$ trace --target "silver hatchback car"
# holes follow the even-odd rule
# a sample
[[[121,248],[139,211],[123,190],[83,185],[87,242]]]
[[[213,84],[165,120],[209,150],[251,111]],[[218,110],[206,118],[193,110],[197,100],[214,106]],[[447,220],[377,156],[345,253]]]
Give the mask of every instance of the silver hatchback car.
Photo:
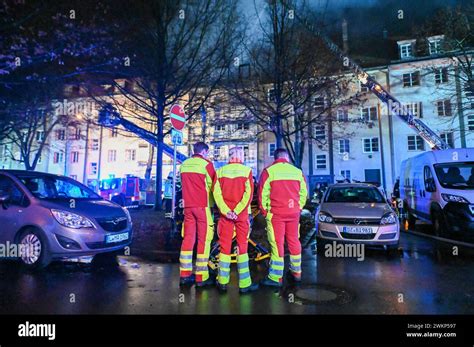
[[[4,249],[1,256],[11,258],[19,258],[28,268],[44,268],[54,259],[97,255],[101,253],[118,251],[131,244],[132,234],[132,224],[129,212],[118,205],[102,198],[90,189],[71,178],[44,173],[16,170],[0,170],[0,250]]]
[[[326,191],[319,205],[316,216],[316,223],[318,243],[322,244],[334,241],[346,243],[360,243],[377,246],[385,246],[389,249],[398,249],[399,237],[399,222],[396,214],[387,200],[379,189],[375,185],[364,183],[345,183],[330,186]]]

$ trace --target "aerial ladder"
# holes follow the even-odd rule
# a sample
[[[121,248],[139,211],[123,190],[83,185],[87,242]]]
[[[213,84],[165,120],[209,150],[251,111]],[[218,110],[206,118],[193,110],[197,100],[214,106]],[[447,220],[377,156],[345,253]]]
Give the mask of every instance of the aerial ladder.
[[[414,116],[410,109],[401,106],[402,104],[384,88],[358,64],[348,56],[326,35],[319,29],[315,28],[315,26],[295,13],[295,18],[302,22],[305,28],[312,33],[321,38],[324,43],[330,51],[342,61],[344,66],[349,68],[354,74],[364,87],[366,87],[384,103],[386,104],[389,110],[406,124],[428,143],[432,150],[438,150],[449,149],[450,147],[440,136],[419,119]]]
[[[99,124],[108,127],[114,127],[121,126],[127,130],[135,134],[152,145],[156,147],[158,146],[158,140],[156,134],[155,134],[140,127],[128,120],[121,116],[119,112],[110,104],[106,104],[99,112],[99,116],[98,120]],[[169,157],[173,158],[173,148],[172,148],[164,143],[162,143],[163,151]],[[177,162],[180,163],[187,159],[187,156],[177,151]]]

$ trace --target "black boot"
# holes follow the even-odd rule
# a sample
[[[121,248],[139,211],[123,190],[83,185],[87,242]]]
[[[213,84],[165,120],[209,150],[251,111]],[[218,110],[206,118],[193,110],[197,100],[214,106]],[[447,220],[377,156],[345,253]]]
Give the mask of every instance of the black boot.
[[[228,285],[224,284],[217,283],[217,288],[220,293],[226,293],[227,291],[227,286]]]
[[[180,286],[182,286],[193,285],[195,282],[195,276],[194,274],[186,277],[180,277]]]
[[[282,284],[279,282],[277,282],[267,277],[261,281],[260,284],[260,285],[264,286],[280,288],[282,287]]]
[[[206,280],[201,282],[196,282],[196,287],[198,288],[202,288],[215,285],[215,279],[214,279],[210,277]]]
[[[255,291],[259,289],[259,284],[257,283],[253,283],[249,286],[244,288],[240,288],[239,291],[242,294],[249,293]]]

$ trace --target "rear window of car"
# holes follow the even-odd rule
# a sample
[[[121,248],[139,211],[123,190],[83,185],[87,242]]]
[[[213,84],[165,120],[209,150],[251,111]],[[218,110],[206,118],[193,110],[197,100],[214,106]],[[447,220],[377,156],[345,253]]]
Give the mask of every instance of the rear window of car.
[[[338,203],[348,203],[352,202],[371,203],[381,203],[385,202],[383,197],[379,190],[374,187],[332,187],[326,197],[325,202]]]

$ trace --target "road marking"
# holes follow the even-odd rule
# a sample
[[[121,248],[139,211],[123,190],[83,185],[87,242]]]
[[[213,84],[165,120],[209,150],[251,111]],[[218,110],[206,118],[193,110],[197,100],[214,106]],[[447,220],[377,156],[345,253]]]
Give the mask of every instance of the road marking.
[[[411,230],[409,230],[405,232],[420,236],[431,238],[441,241],[451,243],[457,245],[466,246],[464,247],[474,248],[474,244],[460,241],[454,240],[436,236]]]

